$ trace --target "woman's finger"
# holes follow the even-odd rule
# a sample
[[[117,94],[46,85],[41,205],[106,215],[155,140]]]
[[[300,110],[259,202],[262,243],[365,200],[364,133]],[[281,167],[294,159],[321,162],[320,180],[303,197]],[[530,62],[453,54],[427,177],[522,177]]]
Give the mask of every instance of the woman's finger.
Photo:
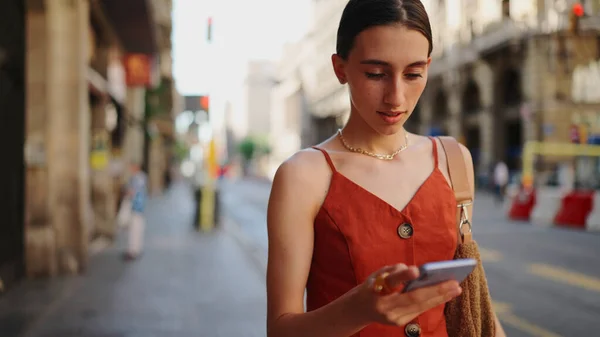
[[[403,287],[406,282],[416,279],[419,275],[419,271],[417,267],[411,266],[412,267],[398,268],[393,270],[386,278],[386,283],[389,288],[395,291],[399,291]]]
[[[397,264],[395,265],[387,266],[381,269],[372,275],[368,284],[374,291],[380,295],[388,295],[397,290],[398,286],[404,282],[403,280],[408,280],[413,277],[414,271],[413,272],[414,267],[408,267],[404,264]]]
[[[452,280],[440,284],[418,289],[405,293],[398,293],[394,294],[390,301],[393,306],[401,310],[411,314],[419,314],[437,306],[447,302],[459,295],[462,291],[457,281]]]

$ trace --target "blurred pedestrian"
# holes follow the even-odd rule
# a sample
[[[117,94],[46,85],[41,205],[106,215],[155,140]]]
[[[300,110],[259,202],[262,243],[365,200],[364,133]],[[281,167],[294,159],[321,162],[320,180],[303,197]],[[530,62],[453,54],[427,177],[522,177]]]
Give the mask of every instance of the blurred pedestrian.
[[[428,262],[453,259],[457,246],[456,198],[451,187],[446,158],[440,140],[406,132],[404,125],[414,109],[426,85],[432,47],[431,27],[423,4],[418,0],[349,0],[343,12],[337,34],[336,53],[332,56],[333,70],[339,82],[348,85],[350,95],[349,118],[345,126],[330,138],[314,148],[301,150],[278,167],[272,187],[267,218],[269,241],[267,280],[267,327],[269,336],[353,336],[370,337],[411,336],[448,337],[444,308],[444,304],[462,293],[457,281],[449,281],[404,293],[400,291],[404,283],[418,277],[418,266]],[[474,306],[474,316],[484,316],[497,337],[505,336],[496,316],[482,314],[481,308]],[[460,145],[467,171],[464,175],[473,189],[473,166],[469,150]],[[480,278],[481,287],[488,285]],[[304,297],[306,289],[306,313]]]
[[[496,199],[495,197],[497,203],[503,203],[506,190],[509,180],[509,171],[507,165],[501,160],[496,163],[493,176],[494,178],[495,193]]]
[[[138,258],[142,252],[143,248],[144,235],[145,231],[145,223],[144,212],[147,196],[147,179],[146,174],[142,171],[138,163],[131,163],[130,168],[131,177],[128,181],[125,202],[128,202],[123,207],[131,207],[127,222],[128,234],[128,240],[127,249],[123,256],[127,260],[132,260]]]

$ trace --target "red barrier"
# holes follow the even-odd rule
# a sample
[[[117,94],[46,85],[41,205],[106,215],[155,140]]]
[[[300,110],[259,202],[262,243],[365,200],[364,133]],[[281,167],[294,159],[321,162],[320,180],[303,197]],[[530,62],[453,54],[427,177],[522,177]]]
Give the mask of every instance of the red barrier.
[[[573,191],[565,196],[561,202],[561,208],[557,213],[554,220],[554,224],[561,226],[566,226],[580,228],[585,228],[586,220],[593,207],[594,191]]]
[[[533,189],[525,189],[521,188],[517,194],[513,198],[511,207],[509,211],[509,218],[513,220],[522,220],[529,221],[531,213],[536,201],[536,191]]]

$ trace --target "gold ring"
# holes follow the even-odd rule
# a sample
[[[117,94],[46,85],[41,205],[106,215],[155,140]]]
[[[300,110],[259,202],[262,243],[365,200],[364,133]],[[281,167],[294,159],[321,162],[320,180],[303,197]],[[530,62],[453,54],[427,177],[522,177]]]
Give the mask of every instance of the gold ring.
[[[373,290],[377,293],[382,294],[386,294],[391,292],[391,291],[387,284],[386,279],[389,275],[389,273],[387,272],[383,272],[375,277],[373,285]]]

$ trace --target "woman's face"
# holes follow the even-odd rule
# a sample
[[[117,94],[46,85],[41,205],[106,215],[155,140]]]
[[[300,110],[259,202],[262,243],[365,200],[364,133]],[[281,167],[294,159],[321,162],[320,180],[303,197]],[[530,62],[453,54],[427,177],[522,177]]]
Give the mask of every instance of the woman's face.
[[[335,72],[341,83],[348,83],[351,97],[352,109],[352,114],[358,115],[364,122],[377,132],[384,135],[389,135],[399,132],[414,109],[418,100],[424,89],[427,81],[427,70],[431,60],[428,55],[429,43],[425,36],[417,31],[408,29],[400,25],[373,26],[361,32],[355,39],[353,48],[350,52],[347,60],[343,60],[337,55],[333,55],[333,63]]]

